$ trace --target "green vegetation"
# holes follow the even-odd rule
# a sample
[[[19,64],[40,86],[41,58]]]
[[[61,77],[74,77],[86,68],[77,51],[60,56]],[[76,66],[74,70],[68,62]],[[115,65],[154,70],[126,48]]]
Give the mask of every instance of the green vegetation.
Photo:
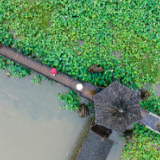
[[[40,84],[42,81],[43,76],[42,76],[38,74],[37,77],[35,74],[34,76],[34,80],[31,80],[31,82],[37,84],[35,85],[40,85]]]
[[[77,93],[71,90],[70,89],[68,94],[67,92],[65,95],[63,95],[59,93],[58,96],[58,97],[60,100],[61,101],[65,103],[65,105],[60,106],[60,108],[64,108],[68,110],[69,108],[71,112],[72,112],[77,109],[78,109],[78,107],[80,104],[79,100],[81,99],[77,97]]]
[[[134,131],[134,135],[132,139],[132,144],[128,143],[125,145],[122,152],[124,154],[121,156],[121,160],[139,160],[158,160],[160,155],[160,135],[145,127],[139,124],[134,124],[135,128],[136,127]]]
[[[151,84],[159,83],[158,78],[160,74],[159,63],[160,65],[160,39],[158,34],[160,33],[160,0],[125,0],[117,2],[117,0],[97,0],[93,1],[79,0],[53,0],[39,0],[34,1],[28,0],[0,0],[0,43],[12,47],[23,54],[28,56],[50,67],[56,67],[58,71],[66,74],[80,81],[86,81],[97,86],[107,86],[115,80],[119,79],[122,84],[128,87],[136,90],[140,88],[145,84],[149,82]],[[145,127],[138,125],[136,130],[134,147],[128,143],[123,152],[125,159],[153,159],[157,160],[157,151],[150,145],[158,142],[160,138],[157,134],[145,129]],[[0,57],[0,69],[9,70],[12,75],[21,78],[31,73],[31,71],[1,56]],[[159,115],[160,110],[159,106],[160,100],[155,95],[140,104],[143,107]],[[68,95],[69,99],[64,98],[64,102],[67,104],[64,108],[74,111],[77,107],[79,103],[77,98],[71,91]],[[100,65],[106,71],[103,73],[90,74],[87,70],[89,66],[94,64]],[[37,76],[32,82],[39,84],[42,80],[42,76]],[[134,148],[138,144],[139,149],[135,151],[136,158],[132,157]],[[118,51],[122,52],[120,59],[111,52],[117,53]],[[85,45],[79,46],[78,44],[79,39],[83,41]],[[59,96],[62,97],[61,93]]]
[[[12,76],[14,77],[18,76],[16,77],[21,78],[27,75],[31,75],[29,74],[31,73],[29,69],[27,69],[22,66],[18,64],[13,62],[14,61],[11,61],[8,59],[1,56],[0,57],[0,69],[4,70],[7,69],[11,74],[12,72]]]
[[[75,0],[61,1],[55,0],[54,2],[50,0],[37,1],[17,0],[2,0],[0,3],[1,7],[0,14],[0,42],[8,46],[11,46],[24,54],[37,60],[50,67],[56,67],[58,71],[62,72],[74,77],[76,79],[86,81],[98,86],[104,84],[106,85],[112,83],[114,79],[120,79],[123,84],[129,87],[136,89],[148,82],[152,84],[156,82],[159,74],[158,64],[160,63],[160,53],[159,55],[160,42],[158,36],[160,26],[159,19],[160,21],[158,6],[159,8],[159,2],[155,0],[149,1],[150,2],[142,0],[135,2],[130,0],[117,2],[118,1],[106,1],[102,0],[90,1],[83,1]],[[103,73],[93,74],[88,73],[87,70],[90,65],[96,63],[102,67],[107,71]],[[120,60],[112,54],[112,51],[122,51],[121,58]],[[78,40],[84,40],[84,45],[80,47],[78,45]],[[26,75],[25,73],[21,73],[22,75]]]
[[[69,93],[67,93],[63,95],[60,93],[59,92],[58,97],[60,100],[61,101],[65,103],[65,105],[60,106],[60,108],[64,108],[68,110],[68,109],[72,112],[76,110],[78,110],[78,105],[79,107],[81,98],[78,97],[76,92],[73,91],[69,89]],[[86,105],[86,107],[87,107],[89,111],[89,115],[94,113],[94,107],[92,103],[90,102],[89,101]]]
[[[146,101],[142,101],[140,102],[141,106],[142,107],[148,110],[153,113],[158,115],[159,117],[160,115],[160,95],[159,97],[153,96],[151,97],[149,97]]]

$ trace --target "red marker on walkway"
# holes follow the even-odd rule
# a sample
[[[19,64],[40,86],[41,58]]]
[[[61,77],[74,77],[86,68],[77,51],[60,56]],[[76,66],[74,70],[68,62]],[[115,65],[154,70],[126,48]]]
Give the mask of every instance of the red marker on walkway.
[[[54,76],[55,76],[57,72],[56,68],[51,68],[50,73]]]

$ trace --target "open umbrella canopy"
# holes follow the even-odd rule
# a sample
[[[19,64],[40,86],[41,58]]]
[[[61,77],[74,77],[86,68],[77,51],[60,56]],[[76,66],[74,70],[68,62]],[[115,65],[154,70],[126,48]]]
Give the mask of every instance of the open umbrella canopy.
[[[140,101],[140,92],[138,91],[133,90],[123,85],[116,80],[111,84],[100,92],[94,95],[93,97],[95,108],[95,123],[106,127],[116,131],[120,133],[123,133],[126,128],[132,124],[142,119],[140,108],[139,99]]]
[[[51,74],[56,74],[57,72],[56,68],[51,68],[50,71]]]

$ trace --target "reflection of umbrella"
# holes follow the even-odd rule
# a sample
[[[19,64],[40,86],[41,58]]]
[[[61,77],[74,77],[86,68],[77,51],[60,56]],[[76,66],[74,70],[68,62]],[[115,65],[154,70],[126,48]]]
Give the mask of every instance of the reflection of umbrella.
[[[141,120],[142,118],[140,110],[140,106],[139,102],[140,96],[140,92],[131,89],[126,87],[117,81],[115,81],[99,93],[95,94],[93,97],[95,108],[95,123],[106,127],[114,130],[120,133],[123,133],[126,128],[135,122]]]

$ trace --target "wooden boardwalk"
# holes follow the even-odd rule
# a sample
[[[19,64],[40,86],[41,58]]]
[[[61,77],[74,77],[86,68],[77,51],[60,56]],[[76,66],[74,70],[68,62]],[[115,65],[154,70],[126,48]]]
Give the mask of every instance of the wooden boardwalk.
[[[52,76],[50,73],[50,68],[38,62],[33,60],[33,59],[26,56],[12,49],[1,44],[0,45],[0,55],[1,55],[23,66],[40,74],[62,85],[71,89],[78,93],[78,95],[83,97],[93,103],[92,97],[93,96],[89,93],[93,90],[97,89],[98,87],[86,82],[81,82],[65,74],[58,72],[59,73],[55,76]],[[143,120],[138,122],[143,125],[144,125],[148,128],[160,134],[156,128],[157,127],[155,127],[158,122],[160,122],[160,117],[155,115],[148,111],[142,108],[141,109],[141,113],[143,117]],[[80,91],[76,89],[76,85],[79,83],[80,83],[83,85],[83,89]],[[152,122],[151,120],[152,118]]]
[[[79,95],[89,100],[90,101],[92,101],[92,96],[90,95],[90,91],[95,89],[98,87],[95,87],[95,86],[85,82],[83,83],[79,81],[74,79],[74,78],[68,76],[68,75],[58,72],[59,73],[55,75],[57,76],[52,76],[50,73],[50,68],[49,67],[38,62],[34,60],[33,59],[23,55],[23,54],[16,52],[15,50],[5,46],[1,44],[0,45],[0,55],[4,56],[9,59],[23,66],[40,74],[46,77],[47,78],[52,80],[56,82],[77,92],[78,92]],[[76,89],[76,85],[79,83],[83,84],[83,89],[80,91]]]

